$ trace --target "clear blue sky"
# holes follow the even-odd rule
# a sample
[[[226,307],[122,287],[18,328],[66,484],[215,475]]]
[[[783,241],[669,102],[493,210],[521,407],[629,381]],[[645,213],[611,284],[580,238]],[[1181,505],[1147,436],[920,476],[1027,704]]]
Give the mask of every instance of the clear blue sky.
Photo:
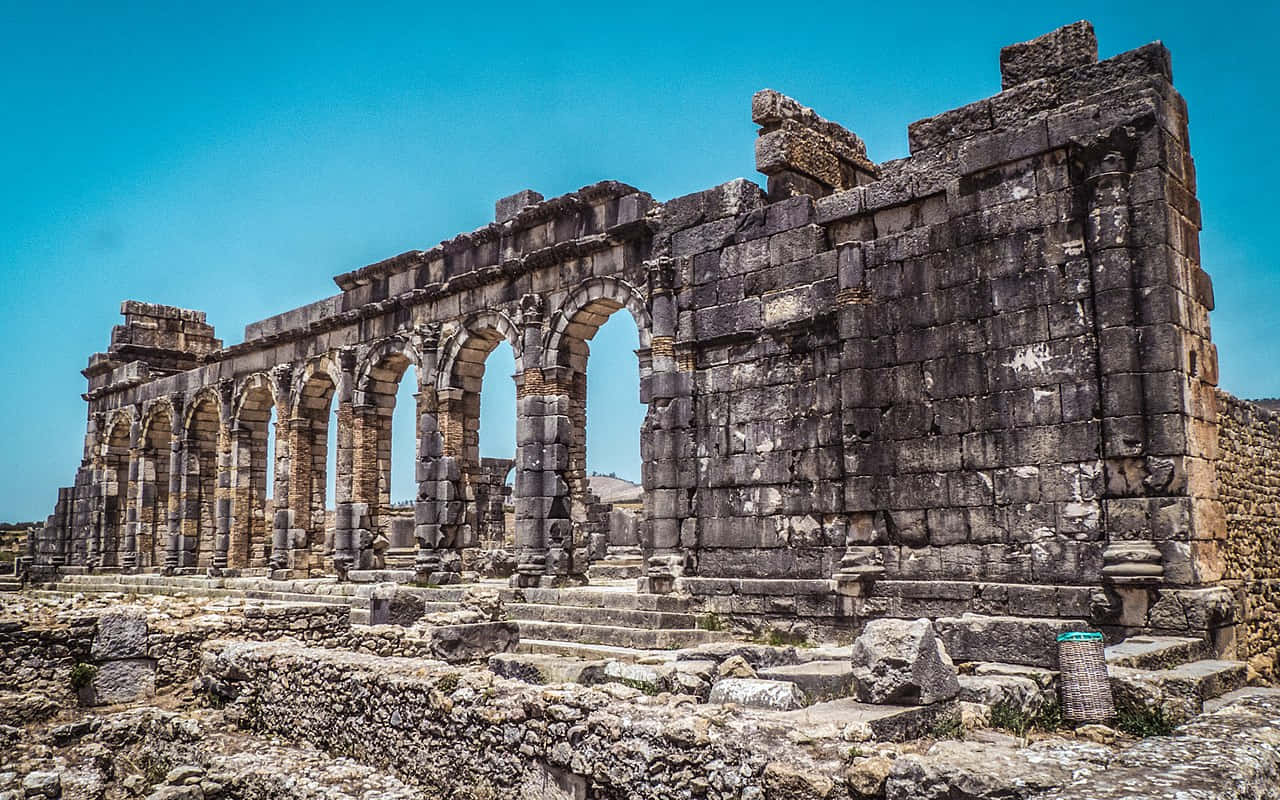
[[[355,4],[314,2],[263,12],[256,3],[8,4],[0,5],[0,81],[4,122],[0,129],[0,278],[3,463],[0,467],[0,519],[42,518],[53,506],[56,487],[70,483],[81,453],[85,414],[81,369],[90,353],[105,348],[121,299],[132,298],[203,309],[227,343],[240,341],[244,324],[334,293],[332,275],[481,226],[491,218],[494,198],[529,186],[550,197],[605,178],[626,181],[663,200],[753,173],[750,94],[766,85],[792,95],[862,135],[876,161],[906,154],[906,124],[998,91],[998,48],[1084,17],[1094,21],[1103,57],[1161,38],[1173,50],[1176,85],[1188,99],[1204,216],[1203,263],[1215,279],[1219,307],[1212,320],[1226,389],[1244,396],[1280,396],[1280,278],[1273,244],[1280,162],[1275,156],[1279,11],[1274,4],[1133,3],[879,4],[516,3],[386,4],[379,11],[356,11]],[[594,417],[590,468],[635,476],[639,412],[624,325],[594,351],[608,368],[593,376]],[[486,445],[511,439],[500,399],[485,405]]]

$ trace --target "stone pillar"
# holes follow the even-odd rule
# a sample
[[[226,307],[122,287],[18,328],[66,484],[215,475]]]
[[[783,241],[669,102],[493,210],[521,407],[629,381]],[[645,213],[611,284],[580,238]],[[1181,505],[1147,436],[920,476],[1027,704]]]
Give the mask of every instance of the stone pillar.
[[[164,566],[166,573],[170,573],[181,564],[181,502],[183,495],[186,444],[181,399],[171,398],[172,414],[169,447],[168,487],[164,515],[166,538]]]
[[[1130,185],[1135,142],[1125,133],[1100,138],[1076,150],[1076,165],[1084,182],[1084,245],[1090,261],[1095,299],[1095,329],[1101,353],[1099,368],[1102,377],[1103,457],[1112,475],[1143,469],[1140,465],[1148,457],[1145,376],[1141,362],[1135,309],[1139,304],[1133,253]],[[1154,541],[1142,527],[1121,523],[1125,517],[1146,519],[1147,488],[1109,479],[1103,511],[1107,518],[1103,578],[1114,587],[1140,587],[1161,584],[1165,572],[1161,554]],[[1129,386],[1127,391],[1119,391],[1122,384]]]
[[[336,399],[338,428],[336,439],[337,452],[335,458],[335,521],[333,561],[335,570],[341,579],[345,579],[347,572],[354,566],[355,556],[353,525],[354,469],[355,443],[353,398],[355,377],[356,354],[353,348],[343,348],[338,355],[341,378]]]
[[[677,311],[674,290],[674,265],[667,259],[650,266],[651,313],[653,322],[650,353],[650,374],[642,379],[642,400],[649,405],[642,433],[642,480],[645,491],[645,522],[643,526],[642,546],[646,559],[646,574],[639,582],[639,590],[654,593],[668,593],[674,590],[676,580],[684,574],[685,550],[682,542],[693,548],[697,544],[697,521],[689,498],[696,489],[696,472],[685,468],[692,458],[691,431],[693,424],[692,365],[679,363],[674,348]]]
[[[122,501],[126,503],[125,518],[124,552],[122,560],[122,568],[127,572],[135,571],[139,563],[139,548],[138,537],[140,522],[139,512],[141,497],[141,487],[142,453],[140,412],[134,415],[130,430],[130,450],[128,466],[127,485],[121,489]]]
[[[175,408],[173,429],[170,442],[167,507],[166,513],[167,529],[167,543],[164,570],[168,573],[180,566],[180,553],[181,541],[179,503],[182,492],[184,452],[184,444],[180,426],[179,415]]]
[[[234,454],[232,428],[233,415],[234,383],[228,380],[219,384],[219,421],[217,467],[217,480],[215,492],[215,538],[211,574],[218,575],[228,567],[228,553],[231,537],[232,515],[232,497]]]
[[[544,446],[547,437],[542,372],[536,366],[542,362],[543,297],[528,293],[522,297],[520,324],[522,343],[522,360],[516,375],[517,428],[516,459],[513,496],[516,511],[515,540],[518,552],[516,573],[510,578],[511,586],[530,587],[539,585],[547,568],[548,542],[546,531],[551,502],[544,490],[543,478]],[[567,503],[562,511],[567,519]],[[565,420],[566,436],[568,425],[566,416]],[[567,464],[567,449],[564,457]]]
[[[447,455],[444,432],[441,425],[441,399],[433,387],[438,379],[438,363],[439,327],[434,325],[419,331],[416,344],[421,358],[420,385],[422,389],[415,396],[417,411],[415,533],[418,549],[415,561],[415,572],[419,579],[439,584],[455,582],[459,577],[460,559],[451,557],[457,543],[450,529],[451,520],[449,503],[455,501],[459,477],[458,460]]]
[[[197,550],[200,522],[200,457],[198,444],[190,438],[190,431],[186,431],[181,445],[182,459],[181,486],[178,500],[179,516],[179,531],[177,547],[177,567],[185,569],[197,567],[198,554]]]
[[[273,368],[270,373],[275,401],[276,423],[275,447],[274,460],[273,509],[270,568],[274,570],[288,569],[290,565],[290,544],[295,530],[291,488],[291,470],[296,423],[292,416],[293,405],[291,401],[293,369],[292,364],[284,363]]]
[[[861,445],[859,420],[869,417],[878,419],[882,411],[870,400],[875,395],[866,384],[871,380],[860,355],[871,336],[872,326],[868,316],[872,301],[865,274],[861,242],[837,243],[837,311],[842,347],[841,365],[842,385],[849,384],[857,391],[842,392],[841,409],[847,438],[843,441],[846,461]],[[869,595],[874,581],[885,574],[880,546],[887,544],[882,514],[875,490],[867,485],[876,481],[875,477],[859,476],[851,481],[846,471],[842,503],[847,515],[846,549],[833,575],[833,586],[843,616],[856,616],[860,608],[857,599]]]
[[[97,566],[101,565],[106,534],[108,494],[107,471],[100,457],[95,457],[91,462],[90,470],[92,475],[93,501],[91,525],[86,545],[86,555],[85,566],[91,571]]]

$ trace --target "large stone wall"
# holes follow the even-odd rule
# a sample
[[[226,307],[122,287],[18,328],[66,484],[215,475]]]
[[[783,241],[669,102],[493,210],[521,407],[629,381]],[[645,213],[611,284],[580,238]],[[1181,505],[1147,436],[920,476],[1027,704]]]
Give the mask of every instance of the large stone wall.
[[[338,570],[374,564],[373,546],[389,525],[390,422],[397,384],[412,364],[417,374],[416,570],[435,584],[458,579],[461,549],[476,545],[479,393],[486,355],[505,339],[517,362],[516,586],[580,582],[590,559],[585,468],[585,379],[592,335],[609,315],[625,309],[639,329],[644,513],[638,530],[646,559],[645,591],[785,595],[786,581],[831,581],[843,614],[855,620],[930,604],[948,613],[967,606],[1024,616],[1083,617],[1114,630],[1146,629],[1164,591],[1194,600],[1222,580],[1224,518],[1215,483],[1217,353],[1210,341],[1211,282],[1198,263],[1199,214],[1184,102],[1172,85],[1169,53],[1157,43],[1099,62],[1092,28],[1080,22],[1001,52],[1002,92],[909,126],[910,157],[876,164],[857,135],[769,89],[755,95],[756,163],[767,186],[741,180],[661,203],[634,188],[607,181],[549,201],[528,190],[498,202],[494,224],[336,277],[341,294],[246,327],[244,343],[218,349],[195,311],[127,304],[125,332],[89,365],[89,430],[77,485],[64,491],[40,541],[42,563],[108,568]],[[325,443],[330,418],[339,426],[333,551],[323,543]],[[1208,636],[1234,619],[1229,609],[1180,626]],[[186,333],[154,339],[154,356],[131,345],[148,325]],[[265,453],[271,409],[278,411],[276,452]],[[266,469],[275,469],[274,498],[265,497]]]
[[[1239,633],[1238,654],[1263,674],[1273,675],[1280,646],[1280,414],[1224,393],[1219,393],[1218,486],[1226,517],[1226,538],[1222,547],[1226,577],[1242,582],[1244,592],[1243,625]]]

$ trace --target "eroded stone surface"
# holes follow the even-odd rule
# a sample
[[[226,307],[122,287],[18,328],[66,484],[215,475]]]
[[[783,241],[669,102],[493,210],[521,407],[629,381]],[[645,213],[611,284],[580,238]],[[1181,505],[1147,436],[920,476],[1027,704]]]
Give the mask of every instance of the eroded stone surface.
[[[931,704],[954,697],[960,691],[955,667],[935,633],[931,621],[922,619],[911,622],[900,620],[875,620],[868,623],[854,644],[851,658],[857,697],[864,702],[888,704]]]

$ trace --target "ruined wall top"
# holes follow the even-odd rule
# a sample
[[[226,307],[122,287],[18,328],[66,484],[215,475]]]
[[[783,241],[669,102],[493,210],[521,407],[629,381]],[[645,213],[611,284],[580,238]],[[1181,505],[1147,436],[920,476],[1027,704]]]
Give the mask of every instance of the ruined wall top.
[[[215,336],[214,327],[206,323],[206,314],[202,311],[126,299],[119,308],[125,323],[113,327],[107,352],[93,354],[83,374],[90,380],[90,390],[127,383],[132,384],[146,379],[189,370],[199,365],[205,358],[222,350],[223,342]]]

